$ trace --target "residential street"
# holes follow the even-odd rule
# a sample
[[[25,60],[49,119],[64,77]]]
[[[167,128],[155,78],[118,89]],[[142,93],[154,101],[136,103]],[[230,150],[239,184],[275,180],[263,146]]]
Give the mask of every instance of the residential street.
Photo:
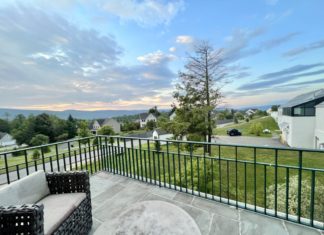
[[[283,144],[280,142],[278,137],[271,138],[259,137],[238,136],[216,136],[213,138],[213,142],[225,144],[229,144],[248,145],[258,146],[273,147],[288,147],[287,145]]]

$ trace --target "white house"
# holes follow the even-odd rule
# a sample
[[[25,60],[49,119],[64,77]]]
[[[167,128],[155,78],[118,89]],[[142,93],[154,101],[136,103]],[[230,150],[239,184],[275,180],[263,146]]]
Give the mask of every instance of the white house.
[[[255,114],[256,110],[252,109],[247,110],[245,113],[247,116],[251,116],[251,115]]]
[[[142,128],[145,127],[148,121],[152,121],[156,122],[157,120],[156,116],[154,114],[150,113],[140,113],[139,116],[140,127]]]
[[[294,98],[287,103],[282,106],[278,109],[278,116],[277,120],[279,127],[282,132],[281,138],[283,142],[287,144],[292,147],[313,148],[323,148],[324,142],[324,89],[320,89],[313,92],[309,92],[298,96]]]
[[[0,132],[0,147],[3,147],[16,145],[16,142],[10,134],[2,132]]]
[[[97,131],[101,128],[105,126],[111,126],[115,133],[119,133],[121,130],[121,126],[119,122],[114,119],[110,118],[106,118],[108,119],[100,119],[92,121],[89,128],[93,134],[97,134]]]
[[[315,133],[315,147],[319,149],[324,149],[324,101],[316,106],[316,116]]]
[[[174,110],[169,116],[170,121],[174,120],[175,116],[176,118],[176,113]]]

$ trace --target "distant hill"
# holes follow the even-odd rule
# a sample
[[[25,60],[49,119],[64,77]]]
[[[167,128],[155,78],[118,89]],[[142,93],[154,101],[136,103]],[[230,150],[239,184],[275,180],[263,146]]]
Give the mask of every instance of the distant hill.
[[[0,107],[0,118],[4,118],[6,117],[6,113],[9,114],[9,119],[12,119],[19,114],[23,114],[25,116],[32,115],[30,114],[37,115],[43,113],[52,114],[50,115],[55,115],[60,118],[65,119],[71,114],[74,118],[80,119],[84,119],[89,120],[94,119],[107,118],[120,116],[127,115],[133,115],[138,114],[142,112],[147,112],[147,110],[111,110],[89,111],[72,110],[58,111],[36,110],[11,109],[1,109]]]

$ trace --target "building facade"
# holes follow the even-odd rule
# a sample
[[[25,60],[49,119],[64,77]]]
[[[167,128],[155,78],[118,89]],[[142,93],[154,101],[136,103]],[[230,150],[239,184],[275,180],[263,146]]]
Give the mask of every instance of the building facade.
[[[139,117],[140,127],[143,128],[145,127],[148,121],[152,121],[157,122],[157,119],[155,115],[151,113],[143,113],[139,114]]]
[[[281,137],[282,142],[287,144],[292,147],[309,148],[321,148],[323,142],[324,143],[323,133],[324,129],[324,89],[323,89],[303,94],[294,98],[284,105],[278,109],[278,116],[277,120],[279,127],[282,132]]]
[[[116,120],[111,118],[106,118],[108,119],[101,119],[92,121],[90,125],[90,129],[93,134],[97,134],[98,130],[103,127],[106,126],[110,126],[113,130],[116,133],[120,133],[121,129],[121,124],[117,121]]]
[[[12,146],[16,145],[16,142],[10,134],[2,132],[0,132],[0,147]]]

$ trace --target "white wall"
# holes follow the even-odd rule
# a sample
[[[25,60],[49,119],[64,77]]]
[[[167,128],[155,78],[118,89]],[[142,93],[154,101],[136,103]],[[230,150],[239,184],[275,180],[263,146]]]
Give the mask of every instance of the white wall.
[[[271,111],[270,114],[271,117],[275,119],[275,121],[278,121],[278,112],[276,111]]]
[[[309,148],[314,148],[315,146],[315,117],[298,117],[284,116],[284,115],[279,118],[278,119],[278,123],[280,119],[280,121],[279,125],[281,129],[282,133],[282,138],[290,147]],[[287,132],[285,132],[285,129],[282,129],[283,123],[287,123],[289,127]]]
[[[11,135],[7,134],[0,140],[0,145],[1,147],[8,146],[16,145],[16,143],[15,139],[13,139]]]
[[[315,134],[315,138],[317,138],[316,145],[315,147],[318,148],[324,147],[324,104],[321,105],[316,107],[316,117]]]

